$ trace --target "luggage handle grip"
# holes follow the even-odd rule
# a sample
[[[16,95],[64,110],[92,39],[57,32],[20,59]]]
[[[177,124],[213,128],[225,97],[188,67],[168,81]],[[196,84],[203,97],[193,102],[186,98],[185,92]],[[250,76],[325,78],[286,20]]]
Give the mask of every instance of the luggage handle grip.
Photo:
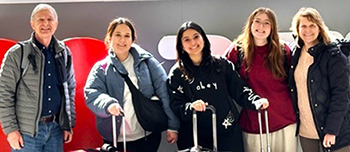
[[[216,120],[216,110],[214,106],[210,105],[209,104],[206,108],[206,110],[210,110],[212,113],[212,120],[213,138],[213,151],[217,151],[217,134],[216,125],[217,127]],[[190,150],[193,151],[198,151],[200,150],[200,146],[198,145],[198,141],[197,122],[197,114],[196,110],[193,109],[192,113],[193,117],[192,118],[193,127],[193,131],[194,147]]]

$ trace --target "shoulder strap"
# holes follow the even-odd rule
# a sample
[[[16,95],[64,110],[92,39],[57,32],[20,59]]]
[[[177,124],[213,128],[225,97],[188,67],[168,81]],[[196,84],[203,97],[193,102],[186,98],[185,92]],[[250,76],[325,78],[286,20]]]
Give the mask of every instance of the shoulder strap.
[[[24,69],[22,66],[23,64],[23,59],[24,53],[23,49],[24,45],[23,42],[18,42],[18,43],[20,46],[21,50],[21,54],[20,67],[20,78],[21,80]]]
[[[24,71],[23,62],[23,56],[24,52],[23,49],[24,45],[23,42],[18,42],[19,46],[20,44],[21,49],[21,53],[20,68],[20,75],[18,81],[16,85],[16,91],[18,87],[18,82],[22,79],[23,71]]]
[[[237,62],[233,65],[235,65],[235,68],[237,72],[240,70],[243,60],[244,56],[244,53],[241,46],[239,45],[236,46],[237,50]]]
[[[144,60],[149,71],[151,80],[152,82],[152,86],[154,93],[152,96],[156,95],[156,92],[153,81],[152,72],[149,67],[149,63],[148,62],[150,61],[147,61],[151,58],[146,59]]]
[[[283,54],[283,64],[287,77],[289,72],[289,67],[287,57],[286,48],[284,44],[283,44],[282,48]]]
[[[22,66],[23,62],[23,58],[24,54],[23,56],[24,52],[23,50],[24,44],[22,42],[18,42],[19,46],[20,44],[21,52],[20,67],[20,76],[17,82],[16,81],[16,85],[15,92],[17,92],[19,86],[19,82],[21,81],[24,69]],[[17,97],[15,94],[15,101],[17,101],[16,97]]]
[[[221,72],[225,73],[226,71],[226,63],[225,65],[226,58],[221,57],[217,58],[213,57],[214,66],[216,67],[216,71],[217,73]]]

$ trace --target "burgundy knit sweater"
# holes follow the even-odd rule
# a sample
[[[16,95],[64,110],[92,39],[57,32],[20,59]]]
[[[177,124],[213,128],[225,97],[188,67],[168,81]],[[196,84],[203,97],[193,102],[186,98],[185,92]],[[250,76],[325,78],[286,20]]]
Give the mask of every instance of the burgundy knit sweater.
[[[268,45],[264,45],[266,46],[257,47],[254,53],[252,66],[250,72],[245,72],[246,65],[243,61],[240,69],[239,73],[243,79],[249,84],[256,93],[262,97],[267,98],[269,102],[268,113],[269,126],[270,132],[277,131],[291,124],[296,123],[295,111],[294,111],[286,78],[282,78],[278,79],[273,76],[272,72],[268,69],[264,63],[269,49]],[[248,133],[252,133],[259,134],[258,117],[257,112],[252,110],[246,109],[242,109],[240,116],[239,123],[243,131]],[[238,62],[237,61],[237,50],[233,47],[226,55],[227,59],[234,63]],[[289,64],[290,57],[290,51],[289,47],[285,44],[286,52],[286,59]],[[262,115],[263,123],[263,131],[265,134],[265,120],[264,115]]]

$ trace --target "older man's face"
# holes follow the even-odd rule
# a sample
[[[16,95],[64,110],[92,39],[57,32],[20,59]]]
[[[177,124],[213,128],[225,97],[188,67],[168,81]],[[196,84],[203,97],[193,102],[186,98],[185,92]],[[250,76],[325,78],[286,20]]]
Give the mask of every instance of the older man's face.
[[[33,17],[32,21],[30,21],[31,26],[35,33],[36,38],[39,39],[51,38],[53,34],[54,34],[56,30],[58,25],[58,21],[57,18],[54,13],[50,10],[44,10],[37,12]]]

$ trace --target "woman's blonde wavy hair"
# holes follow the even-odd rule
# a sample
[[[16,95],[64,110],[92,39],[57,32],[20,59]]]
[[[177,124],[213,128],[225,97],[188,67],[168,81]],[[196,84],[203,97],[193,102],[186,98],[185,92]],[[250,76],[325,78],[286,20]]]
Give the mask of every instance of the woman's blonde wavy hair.
[[[328,33],[329,33],[329,29],[328,28],[325,24],[320,14],[316,9],[308,7],[303,7],[299,9],[299,10],[294,16],[292,21],[290,30],[292,30],[294,35],[298,38],[296,39],[298,43],[299,45],[300,43],[298,42],[302,42],[301,38],[300,37],[299,32],[300,18],[303,17],[307,18],[310,21],[316,24],[319,28],[320,32],[318,38],[319,40],[324,42],[324,44],[328,45],[331,41],[331,39]]]

